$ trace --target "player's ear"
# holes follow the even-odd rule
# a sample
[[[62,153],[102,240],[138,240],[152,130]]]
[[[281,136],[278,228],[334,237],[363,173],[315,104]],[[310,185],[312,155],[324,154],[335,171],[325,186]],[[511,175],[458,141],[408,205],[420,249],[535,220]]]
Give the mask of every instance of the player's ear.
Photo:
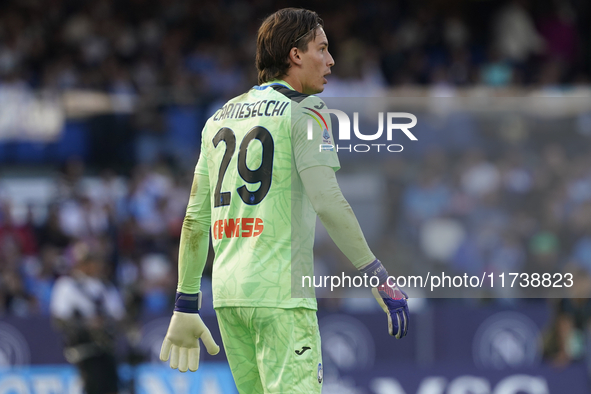
[[[301,58],[299,49],[297,47],[293,47],[290,51],[289,53],[289,57],[290,63],[293,63],[297,65],[301,65],[302,64],[302,60]]]

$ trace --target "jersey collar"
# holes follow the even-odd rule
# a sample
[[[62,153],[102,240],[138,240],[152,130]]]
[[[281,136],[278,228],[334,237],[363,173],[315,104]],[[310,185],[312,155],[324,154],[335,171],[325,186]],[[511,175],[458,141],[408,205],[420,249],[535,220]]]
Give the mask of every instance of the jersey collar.
[[[270,81],[263,84],[259,86],[254,86],[254,88],[259,90],[263,90],[270,86],[276,85],[280,85],[285,87],[291,90],[295,90],[293,87],[283,80],[278,79],[276,80]]]

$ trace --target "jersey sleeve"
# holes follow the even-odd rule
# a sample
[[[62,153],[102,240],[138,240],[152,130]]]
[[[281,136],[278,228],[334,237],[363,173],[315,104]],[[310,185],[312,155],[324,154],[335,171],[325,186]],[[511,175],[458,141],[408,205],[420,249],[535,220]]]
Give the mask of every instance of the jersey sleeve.
[[[368,245],[354,213],[350,206],[342,194],[334,173],[330,168],[322,166],[302,171],[300,175],[307,194],[317,214],[330,236],[338,247],[352,263],[358,269],[376,259]]]
[[[207,176],[209,175],[208,170],[208,168],[206,146],[203,142],[203,136],[202,139],[200,154],[197,164],[195,168],[195,174],[203,175]],[[205,135],[207,125],[203,131],[203,135]]]
[[[292,105],[292,127],[291,132],[293,151],[296,166],[299,173],[308,168],[319,166],[326,166],[330,167],[335,171],[339,170],[340,166],[333,138],[330,114],[320,112],[326,108],[325,103],[319,98],[315,96],[309,96],[296,105],[295,101]],[[309,132],[309,123],[311,126],[311,136]]]
[[[178,262],[178,282],[177,291],[189,294],[193,294],[199,292],[203,270],[205,266],[209,247],[209,233],[211,218],[211,208],[209,178],[208,175],[199,174],[196,169],[186,213],[181,232]],[[199,167],[199,162],[206,161],[201,154],[197,167]]]
[[[205,266],[209,247],[209,232],[211,220],[211,212],[210,189],[208,165],[207,146],[204,142],[209,120],[203,128],[200,155],[196,166],[188,204],[181,232],[178,259],[178,280],[177,291],[184,293],[191,294],[199,292],[203,270]]]

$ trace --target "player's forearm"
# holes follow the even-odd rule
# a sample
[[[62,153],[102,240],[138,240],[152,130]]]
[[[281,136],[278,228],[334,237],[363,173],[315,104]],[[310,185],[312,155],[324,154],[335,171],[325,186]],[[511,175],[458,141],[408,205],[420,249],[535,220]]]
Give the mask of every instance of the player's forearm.
[[[206,262],[209,245],[209,226],[204,225],[197,222],[188,216],[186,216],[183,223],[180,240],[178,266],[178,284],[177,291],[182,293],[193,294],[199,292],[203,270]]]
[[[185,218],[181,232],[178,262],[178,282],[177,291],[188,294],[193,294],[199,292],[203,270],[205,265],[209,248],[209,239],[210,217],[211,213],[210,202],[209,184],[206,176],[195,174]]]
[[[337,246],[356,267],[361,268],[376,259],[366,241],[353,210],[343,196],[336,180],[334,170],[326,166],[318,166],[301,171],[300,175],[308,196],[316,212],[327,231]]]

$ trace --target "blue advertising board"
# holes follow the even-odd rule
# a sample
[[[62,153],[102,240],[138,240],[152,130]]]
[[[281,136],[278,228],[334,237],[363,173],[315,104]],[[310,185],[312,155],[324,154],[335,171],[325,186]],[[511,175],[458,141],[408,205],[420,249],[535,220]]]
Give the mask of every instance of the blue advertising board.
[[[575,363],[560,369],[552,367],[542,358],[541,337],[552,321],[552,314],[546,303],[539,302],[517,307],[472,307],[464,305],[435,305],[411,315],[412,329],[404,340],[395,340],[387,334],[385,317],[382,311],[318,313],[322,342],[324,385],[323,394],[577,394],[591,392],[585,362]],[[0,319],[0,394],[77,394],[82,391],[76,370],[64,361],[60,334],[53,332],[48,318],[21,319],[14,317]],[[138,344],[144,363],[137,367],[124,366],[120,369],[122,380],[138,394],[184,394],[206,393],[235,394],[236,390],[225,357],[215,316],[205,313],[203,318],[223,351],[213,357],[203,351],[199,372],[185,374],[172,370],[158,359],[161,344],[171,316],[146,316],[142,325],[142,336]]]
[[[61,366],[51,366],[17,367],[0,369],[0,394],[82,394],[82,389],[81,382],[78,374],[75,368],[67,365]]]
[[[167,367],[151,365],[144,365],[136,368],[135,376],[136,388],[136,394],[195,394],[199,393],[208,394],[238,394],[228,365],[224,363],[209,363],[200,366],[198,371],[194,373],[181,373]]]
[[[587,394],[591,392],[587,377],[586,368],[582,365],[574,365],[561,369],[545,367],[499,371],[489,370],[482,370],[453,364],[449,366],[423,369],[414,367],[392,367],[384,365],[376,365],[370,373],[352,373],[337,379],[325,379],[323,393],[356,394],[568,394]]]
[[[324,382],[323,393],[356,394],[565,394],[588,394],[591,390],[584,365],[574,365],[561,369],[542,367],[504,371],[480,370],[464,366],[451,365],[442,367],[424,369],[412,367],[395,367],[384,365],[376,365],[371,371],[347,373],[337,378],[327,377]],[[140,394],[237,394],[229,368],[225,363],[210,363],[202,365],[196,373],[181,373],[162,365],[142,365],[135,368],[124,367],[127,378],[135,382],[135,393]],[[77,373],[73,367],[65,365],[46,367],[22,367],[7,369],[0,369],[0,394],[82,394],[81,382]]]
[[[120,369],[120,376],[125,380],[134,382],[135,393],[140,394],[237,394],[230,370],[226,363],[209,363],[205,365],[201,365],[197,373],[182,373],[162,365],[153,365],[147,364],[132,368],[124,366]],[[83,394],[81,382],[78,373],[74,367],[67,365],[59,366],[17,367],[8,369],[0,369],[0,394]]]

